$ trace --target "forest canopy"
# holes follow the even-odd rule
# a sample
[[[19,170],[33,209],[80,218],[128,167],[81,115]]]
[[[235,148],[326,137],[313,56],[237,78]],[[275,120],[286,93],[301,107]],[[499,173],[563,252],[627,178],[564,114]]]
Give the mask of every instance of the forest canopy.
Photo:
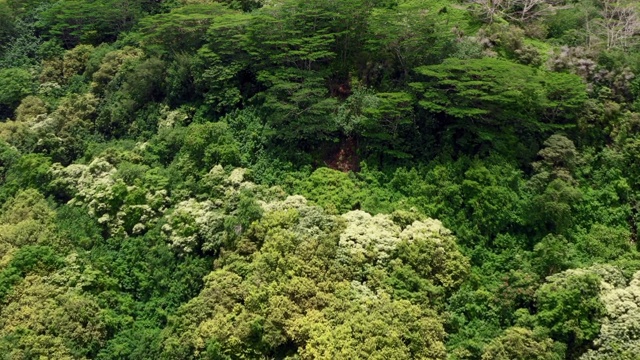
[[[341,359],[562,360],[637,359],[640,349],[640,254],[638,250],[640,194],[640,4],[631,0],[0,0],[0,359]]]

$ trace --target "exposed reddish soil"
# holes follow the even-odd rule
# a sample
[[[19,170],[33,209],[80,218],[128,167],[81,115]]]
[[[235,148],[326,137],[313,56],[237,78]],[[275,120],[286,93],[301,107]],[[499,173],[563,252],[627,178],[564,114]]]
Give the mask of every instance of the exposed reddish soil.
[[[359,159],[357,153],[358,148],[356,139],[352,137],[349,137],[341,141],[337,151],[330,153],[324,161],[327,167],[344,172],[354,171],[355,172],[359,171]]]

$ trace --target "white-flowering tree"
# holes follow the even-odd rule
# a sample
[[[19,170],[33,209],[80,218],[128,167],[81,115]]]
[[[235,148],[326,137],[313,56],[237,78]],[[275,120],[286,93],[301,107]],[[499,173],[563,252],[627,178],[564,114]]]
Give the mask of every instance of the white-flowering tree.
[[[162,229],[168,240],[172,248],[181,253],[190,253],[203,247],[203,243],[221,243],[224,237],[224,212],[211,201],[209,200],[198,202],[194,198],[178,203],[172,213],[167,216],[167,222],[163,225]]]
[[[362,261],[383,272],[379,265],[393,260],[399,243],[434,243],[433,259],[438,259],[439,246],[453,238],[437,221],[415,222],[404,230],[387,215],[373,215],[360,211],[353,211],[341,216],[328,214],[321,208],[310,204],[302,196],[290,196],[283,200],[262,201],[263,216],[252,224],[244,243],[241,254],[223,251],[217,269],[205,277],[205,284],[201,293],[180,308],[173,319],[164,339],[164,357],[175,358],[187,353],[210,357],[234,356],[252,358],[257,353],[276,350],[285,346],[292,351],[290,357],[305,359],[446,359],[442,318],[426,305],[393,296],[387,289],[363,282],[345,261]],[[190,202],[192,209],[201,209],[208,204]],[[206,210],[198,214],[205,216]]]
[[[75,164],[64,167],[59,164],[53,164],[51,171],[52,179],[51,186],[61,194],[71,197],[69,204],[80,206],[86,206],[89,214],[97,218],[99,222],[108,228],[111,234],[119,234],[124,236],[141,234],[154,224],[165,211],[170,203],[170,199],[165,189],[146,189],[137,185],[128,185],[121,179],[117,177],[117,168],[104,158],[96,158],[89,165]]]
[[[611,284],[606,283],[600,298],[606,307],[606,315],[603,319],[599,337],[595,340],[596,350],[590,350],[580,358],[584,360],[624,359],[636,359],[640,351],[640,271],[635,273],[628,286]]]
[[[400,233],[402,229],[391,220],[390,216],[380,214],[373,216],[363,211],[357,210],[346,213],[342,217],[346,220],[347,226],[340,236],[340,244],[341,252],[357,263],[370,262],[383,262],[389,259],[394,249],[400,241]]]
[[[177,204],[174,209],[165,216],[165,223],[162,228],[163,232],[171,246],[180,253],[188,253],[196,251],[215,252],[226,242],[243,233],[251,222],[261,211],[256,201],[262,198],[269,199],[273,193],[281,193],[277,189],[269,190],[245,180],[246,169],[238,168],[228,173],[218,164],[201,180],[201,185],[208,193],[208,198],[204,200],[188,199]]]

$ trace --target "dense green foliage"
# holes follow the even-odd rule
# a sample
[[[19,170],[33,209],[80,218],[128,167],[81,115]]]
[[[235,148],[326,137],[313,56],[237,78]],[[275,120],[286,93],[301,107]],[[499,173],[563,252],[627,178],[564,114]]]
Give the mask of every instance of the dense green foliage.
[[[637,359],[640,349],[640,257],[637,244],[640,213],[640,4],[629,0],[0,0],[0,359],[502,359]]]

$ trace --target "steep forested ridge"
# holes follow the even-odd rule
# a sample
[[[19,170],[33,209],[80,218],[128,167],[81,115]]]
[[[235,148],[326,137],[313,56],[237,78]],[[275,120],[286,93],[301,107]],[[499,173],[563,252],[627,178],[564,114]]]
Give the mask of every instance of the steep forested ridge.
[[[640,191],[640,3],[631,0],[0,0],[0,359],[473,359],[488,360],[637,359],[640,353],[640,255],[638,248]]]

